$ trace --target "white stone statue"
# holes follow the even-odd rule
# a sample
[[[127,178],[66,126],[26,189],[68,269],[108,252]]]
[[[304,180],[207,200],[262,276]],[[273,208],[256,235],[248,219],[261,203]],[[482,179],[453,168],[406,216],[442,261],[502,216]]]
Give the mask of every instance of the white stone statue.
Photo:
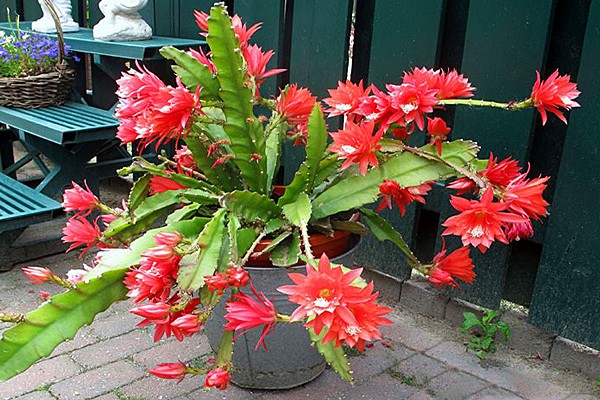
[[[72,7],[70,0],[50,0],[56,10],[63,32],[74,32],[79,31],[79,27],[78,23],[74,21],[71,15]],[[44,33],[56,33],[56,28],[55,23],[47,6],[44,0],[38,0],[42,10],[43,14],[42,18],[32,22],[32,30]]]
[[[142,18],[138,11],[147,5],[148,0],[101,0],[99,4],[100,9],[105,16],[93,29],[93,37],[98,40],[113,41],[145,40],[152,38],[152,29]]]

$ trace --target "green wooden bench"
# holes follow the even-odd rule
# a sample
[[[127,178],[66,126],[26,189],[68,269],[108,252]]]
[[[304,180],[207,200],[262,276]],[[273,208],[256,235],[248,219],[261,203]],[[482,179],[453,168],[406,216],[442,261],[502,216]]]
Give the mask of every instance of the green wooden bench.
[[[4,166],[3,172],[8,175],[12,175],[25,164],[32,160],[36,161],[45,177],[36,187],[36,191],[52,197],[60,195],[63,189],[73,181],[81,182],[85,177],[92,188],[96,187],[100,178],[114,176],[117,169],[130,163],[130,156],[125,149],[121,149],[115,136],[118,123],[111,112],[79,103],[69,102],[63,105],[36,109],[27,109],[0,107],[0,123],[8,125],[10,129],[18,134],[18,138],[23,144],[28,153],[24,158],[14,161],[12,165]],[[102,154],[107,151],[118,152],[121,156],[107,161],[89,162],[95,158],[102,160]],[[40,155],[47,157],[54,164],[51,168],[44,164]]]
[[[40,193],[18,181],[4,174],[0,174],[0,234],[9,231],[21,229],[32,224],[42,222],[51,219],[61,207],[60,203]]]

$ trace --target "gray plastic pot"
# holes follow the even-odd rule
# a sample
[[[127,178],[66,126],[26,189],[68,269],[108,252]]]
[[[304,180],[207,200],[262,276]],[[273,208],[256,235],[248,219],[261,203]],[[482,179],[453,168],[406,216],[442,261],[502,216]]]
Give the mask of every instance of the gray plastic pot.
[[[261,347],[254,351],[263,328],[256,328],[238,336],[234,344],[232,382],[240,387],[256,389],[289,389],[312,381],[322,373],[326,366],[326,362],[313,345],[305,328],[299,323],[292,324],[277,324],[265,340],[268,351]],[[287,301],[287,296],[276,291],[278,286],[293,284],[287,275],[291,272],[305,273],[306,269],[305,265],[286,268],[274,267],[246,267],[258,292],[262,291],[274,304],[278,312],[290,315],[297,306]],[[205,323],[205,331],[211,347],[217,350],[223,332],[222,328],[225,323],[225,302],[227,295],[214,308],[212,317]],[[353,253],[360,241],[353,237],[351,241],[351,247],[344,253],[330,261],[351,266],[354,259]],[[248,289],[243,290],[248,293]]]

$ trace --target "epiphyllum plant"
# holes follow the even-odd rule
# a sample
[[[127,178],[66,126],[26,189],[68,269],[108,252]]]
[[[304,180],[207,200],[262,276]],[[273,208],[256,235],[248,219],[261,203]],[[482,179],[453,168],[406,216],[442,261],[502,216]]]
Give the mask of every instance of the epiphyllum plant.
[[[411,266],[438,286],[458,287],[458,280],[472,284],[475,274],[469,252],[486,251],[495,240],[504,243],[533,235],[531,221],[545,216],[547,204],[541,196],[548,178],[528,177],[514,159],[498,160],[491,155],[477,160],[478,144],[467,140],[448,141],[449,127],[432,112],[450,105],[487,106],[514,111],[536,106],[545,124],[548,111],[565,120],[562,111],[578,106],[576,85],[556,72],[543,82],[539,75],[528,100],[502,103],[470,99],[475,89],[464,76],[456,72],[418,68],[405,73],[400,84],[388,84],[384,89],[342,81],[323,101],[327,115],[346,117],[341,130],[328,133],[321,106],[307,89],[288,84],[274,100],[261,97],[259,88],[266,78],[281,71],[265,69],[272,53],[247,42],[260,25],[248,27],[237,16],[230,18],[219,3],[208,14],[196,13],[197,23],[206,36],[210,53],[163,48],[162,55],[176,62],[177,86],[169,86],[143,67],[127,72],[119,81],[119,136],[124,143],[135,142],[142,148],[174,141],[179,146],[173,159],[161,156],[159,166],[139,158],[123,174],[141,173],[122,209],[108,208],[86,188],[76,185],[65,192],[64,209],[75,213],[64,230],[65,241],[84,248],[99,247],[93,267],[70,272],[66,280],[41,267],[24,269],[33,282],[54,282],[68,289],[27,315],[2,314],[1,320],[16,322],[0,342],[0,379],[7,379],[24,370],[113,303],[128,297],[136,304],[131,312],[142,317],[141,326],[154,326],[155,340],[172,335],[179,339],[198,333],[220,296],[227,296],[225,332],[215,362],[201,370],[178,362],[162,363],[150,372],[163,378],[182,379],[187,374],[207,374],[204,386],[225,389],[234,366],[231,362],[232,341],[247,329],[262,329],[259,347],[279,323],[301,323],[309,330],[317,348],[344,379],[352,379],[341,344],[364,350],[366,342],[380,338],[379,327],[391,323],[385,316],[391,310],[378,304],[372,284],[360,279],[361,269],[348,270],[312,253],[310,236],[318,228],[328,234],[341,227],[362,233],[365,223],[378,239],[391,241],[405,253]],[[385,207],[397,207],[402,215],[410,202],[423,202],[434,181],[456,191],[450,202],[458,213],[445,221],[443,235],[460,235],[463,247],[439,252],[429,264],[417,259],[394,228],[376,213]],[[266,294],[256,291],[244,267],[255,255],[269,251],[273,264],[283,266],[306,262],[306,274],[290,273],[291,283],[278,289],[299,307],[290,315],[281,315]],[[305,161],[277,201],[271,195],[285,139],[305,146]],[[419,131],[430,137],[430,143],[418,148],[407,144],[407,139]],[[272,241],[260,252],[256,248],[264,238]],[[270,110],[270,116],[255,115],[257,108]],[[160,217],[166,217],[160,227],[150,228]],[[365,207],[373,203],[375,212]]]

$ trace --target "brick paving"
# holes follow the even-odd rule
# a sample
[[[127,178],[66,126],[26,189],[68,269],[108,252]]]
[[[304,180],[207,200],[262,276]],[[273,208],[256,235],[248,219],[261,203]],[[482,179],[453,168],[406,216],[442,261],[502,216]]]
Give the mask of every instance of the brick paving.
[[[282,391],[251,391],[233,386],[226,392],[201,390],[202,377],[184,379],[180,384],[149,376],[146,371],[159,362],[188,361],[210,353],[206,337],[198,335],[182,343],[171,340],[152,341],[152,333],[147,329],[135,329],[136,318],[127,313],[127,303],[121,303],[98,316],[95,324],[83,328],[73,340],[63,344],[49,357],[13,379],[0,383],[0,400],[175,400],[226,399],[293,400],[310,398],[327,399],[450,399],[482,400],[487,399],[550,399],[591,400],[600,398],[600,393],[588,377],[554,367],[550,362],[526,357],[502,346],[489,362],[482,363],[473,355],[466,352],[457,329],[441,321],[406,311],[399,303],[390,303],[396,309],[391,317],[395,324],[382,330],[387,342],[380,342],[363,354],[349,357],[356,384],[351,385],[339,379],[333,371],[327,370],[315,381],[294,389]],[[36,306],[38,287],[31,287],[16,267],[13,271],[0,274],[0,310],[23,312]],[[48,266],[60,274],[82,263],[74,254],[45,257],[34,264]],[[0,330],[9,326],[0,323]]]

